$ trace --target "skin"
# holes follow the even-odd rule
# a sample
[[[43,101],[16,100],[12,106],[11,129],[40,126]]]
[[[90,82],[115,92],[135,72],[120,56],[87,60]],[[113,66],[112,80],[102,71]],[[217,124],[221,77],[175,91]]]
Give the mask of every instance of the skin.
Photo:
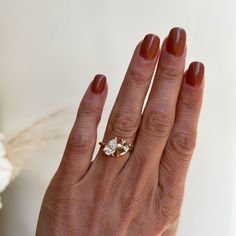
[[[186,46],[182,47],[184,52],[172,54],[167,51],[167,39],[165,39],[161,47],[155,54],[151,48],[151,53],[141,56],[142,46],[142,41],[137,45],[109,119],[103,141],[106,142],[115,136],[125,138],[129,143],[134,144],[134,151],[117,158],[106,156],[101,148],[97,154],[94,161],[91,161],[96,143],[97,127],[100,120],[108,89],[107,82],[96,86],[91,83],[80,104],[76,120],[69,137],[61,163],[46,192],[41,208],[36,235],[41,236],[53,235],[120,236],[171,236],[176,235],[184,191],[185,180],[195,145],[198,119],[201,107],[204,83],[203,72],[199,78],[192,79],[186,78],[187,71],[183,71],[185,67]],[[144,100],[154,72],[154,79],[149,97],[143,111]],[[194,74],[191,69],[190,78]]]

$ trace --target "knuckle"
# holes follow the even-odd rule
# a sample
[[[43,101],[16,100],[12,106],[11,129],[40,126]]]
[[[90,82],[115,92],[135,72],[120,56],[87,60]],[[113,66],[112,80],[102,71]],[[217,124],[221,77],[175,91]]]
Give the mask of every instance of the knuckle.
[[[195,134],[186,132],[179,131],[172,135],[167,145],[167,148],[174,157],[183,161],[189,161],[190,158],[194,149],[196,142]]]
[[[99,114],[101,109],[97,106],[90,106],[92,105],[87,103],[89,102],[82,102],[80,105],[80,107],[78,111],[78,113],[86,115],[91,116]]]
[[[94,141],[94,137],[90,137],[89,135],[85,135],[78,131],[72,131],[68,140],[68,143],[66,148],[66,152],[73,155],[73,154],[77,155],[79,154],[83,154],[89,152],[93,149]]]
[[[150,82],[150,72],[149,72],[142,67],[131,67],[128,72],[128,74],[129,80],[135,84],[135,86],[145,86],[146,84]]]
[[[137,115],[126,113],[121,114],[115,115],[110,125],[110,129],[111,133],[115,135],[124,137],[125,138],[129,138],[134,137],[140,123],[140,116],[135,116]]]
[[[183,76],[183,73],[178,66],[170,65],[169,66],[165,66],[161,67],[158,71],[158,77],[160,80],[173,81],[177,81],[176,78],[179,78]]]
[[[181,110],[191,113],[196,111],[198,108],[197,104],[195,103],[197,102],[195,102],[190,99],[186,100],[188,99],[182,99],[180,102],[180,106]]]
[[[76,122],[80,122],[79,121],[82,116],[84,121],[88,120],[89,117],[95,117],[97,124],[100,120],[101,118],[101,108],[98,106],[92,106],[85,102],[84,102],[80,105],[77,115]]]
[[[166,110],[159,110],[157,111],[151,111],[147,116],[147,117],[144,122],[144,127],[147,132],[148,135],[155,138],[163,138],[168,136],[172,125],[172,119],[170,113]]]

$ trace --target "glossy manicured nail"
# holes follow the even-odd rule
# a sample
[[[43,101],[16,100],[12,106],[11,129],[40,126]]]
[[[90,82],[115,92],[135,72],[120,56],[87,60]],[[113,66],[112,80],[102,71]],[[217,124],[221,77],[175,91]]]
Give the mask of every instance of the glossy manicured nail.
[[[142,44],[141,43],[140,54],[141,56],[148,60],[154,59],[156,56],[158,52],[160,41],[159,37],[153,34],[147,34],[144,38]]]
[[[192,62],[189,67],[186,74],[186,82],[190,85],[196,87],[200,86],[204,76],[204,65],[202,63],[198,62]]]
[[[184,29],[176,27],[176,28],[171,29],[171,30],[167,39],[166,46],[167,51],[171,54],[175,56],[179,56],[183,55],[184,49],[185,49],[186,39],[186,33]]]
[[[100,74],[96,75],[92,83],[91,88],[92,92],[96,93],[97,94],[102,93],[105,87],[106,83],[106,77],[103,75]]]

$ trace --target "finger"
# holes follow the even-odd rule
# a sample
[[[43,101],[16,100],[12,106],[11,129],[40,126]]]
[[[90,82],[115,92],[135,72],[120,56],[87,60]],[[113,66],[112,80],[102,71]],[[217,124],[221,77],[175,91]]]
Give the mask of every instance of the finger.
[[[132,156],[129,161],[139,163],[142,167],[146,164],[151,165],[156,170],[157,167],[168,137],[174,120],[176,104],[183,76],[184,68],[185,64],[186,50],[185,44],[186,40],[186,34],[184,30],[180,28],[175,28],[170,31],[168,38],[163,44],[161,53],[153,85],[143,114],[142,121],[135,145],[135,148]]]
[[[158,57],[159,49],[159,45],[160,39],[156,35],[150,34],[146,35],[142,42],[138,44],[136,48],[126,74],[118,95],[114,105],[108,122],[103,141],[106,142],[115,137],[123,138],[132,144],[136,136],[137,130],[140,124],[141,114],[144,101],[148,88],[150,84]],[[125,163],[129,155],[127,154],[121,158],[119,158],[119,161],[108,161],[107,158],[104,164],[104,154],[101,148],[97,159],[95,159],[95,165],[101,167],[103,172],[105,172],[105,165],[107,165],[109,173],[113,168],[119,171],[120,167]]]
[[[175,121],[160,163],[159,176],[159,183],[158,188],[160,192],[159,195],[164,202],[167,199],[172,200],[166,204],[168,205],[178,203],[180,204],[182,200],[186,176],[188,168],[195,145],[196,139],[197,127],[202,101],[203,89],[204,85],[203,81],[204,73],[204,67],[202,63],[196,62],[190,64],[189,68],[185,75],[177,105]]]
[[[97,132],[97,127],[100,120],[103,108],[107,94],[107,90],[106,77],[102,75],[96,75],[93,81],[88,88],[81,102],[79,107],[77,116],[74,125],[70,134],[68,140],[62,160],[60,166],[58,170],[59,174],[68,180],[63,182],[70,183],[75,183],[81,179],[85,174],[90,165],[96,142]]]

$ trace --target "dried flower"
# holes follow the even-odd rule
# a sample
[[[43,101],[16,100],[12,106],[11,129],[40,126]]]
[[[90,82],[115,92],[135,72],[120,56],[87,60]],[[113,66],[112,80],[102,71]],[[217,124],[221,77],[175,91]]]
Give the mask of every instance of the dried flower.
[[[4,137],[2,133],[0,133],[0,194],[4,191],[9,184],[11,179],[13,167],[12,165],[6,157],[6,149],[4,143]],[[1,194],[0,197],[0,210],[2,207],[1,198]]]

